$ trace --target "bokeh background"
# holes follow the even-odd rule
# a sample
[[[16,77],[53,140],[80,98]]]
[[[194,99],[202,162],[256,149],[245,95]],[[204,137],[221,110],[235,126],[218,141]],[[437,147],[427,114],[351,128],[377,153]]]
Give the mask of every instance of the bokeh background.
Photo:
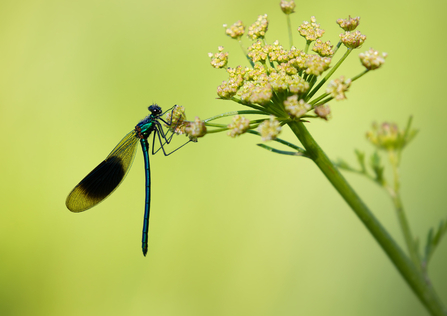
[[[177,103],[186,107],[189,118],[209,116],[239,108],[230,102],[216,100],[216,87],[227,77],[225,71],[211,68],[207,54],[222,44],[230,54],[230,67],[246,63],[236,42],[225,36],[222,24],[242,20],[248,26],[261,14],[268,13],[270,24],[266,40],[288,43],[285,18],[279,8],[279,1],[217,1],[87,0],[1,0],[0,5],[0,121],[1,162],[0,167],[0,315],[382,315],[428,315],[374,240],[310,160],[273,154],[254,145],[260,140],[250,134],[234,140],[223,134],[210,135],[168,157],[151,155],[153,194],[148,257],[142,257],[140,246],[144,197],[143,160],[139,152],[130,174],[118,190],[107,200],[86,213],[74,214],[65,209],[65,199],[70,190],[113,149],[120,139],[147,113],[147,106],[155,101],[166,109]],[[308,128],[331,158],[341,157],[354,164],[354,147],[372,154],[373,148],[365,141],[365,132],[373,121],[392,121],[404,125],[411,114],[420,133],[404,154],[402,166],[402,192],[412,231],[424,241],[428,229],[446,216],[446,137],[445,74],[446,65],[444,32],[447,28],[445,0],[352,2],[299,1],[292,19],[293,29],[314,14],[326,33],[323,39],[337,42],[340,31],[335,19],[361,15],[360,31],[369,37],[363,48],[353,53],[336,74],[351,77],[362,71],[357,55],[370,47],[390,53],[385,66],[354,83],[346,101],[332,104],[333,118],[330,122],[313,121]],[[390,200],[377,186],[354,174],[345,175],[401,246],[403,241]],[[432,259],[429,273],[442,299],[447,303],[447,241],[443,242]],[[305,42],[295,33],[295,44],[301,49]],[[284,131],[281,138],[293,141],[291,133]]]

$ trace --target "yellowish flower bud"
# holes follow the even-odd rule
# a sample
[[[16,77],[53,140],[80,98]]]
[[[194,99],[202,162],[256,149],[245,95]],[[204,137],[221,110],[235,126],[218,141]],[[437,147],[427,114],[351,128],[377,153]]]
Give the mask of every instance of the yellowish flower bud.
[[[281,0],[280,5],[281,10],[287,15],[289,15],[292,13],[294,13],[294,10],[296,6],[294,1],[293,0],[289,1]]]
[[[330,108],[328,105],[322,104],[324,105],[317,106],[314,110],[315,114],[321,118],[328,120],[329,118],[330,112],[331,114]]]
[[[288,97],[286,101],[284,101],[285,109],[288,114],[293,118],[299,118],[306,114],[311,108],[312,107],[303,100],[302,99],[298,101],[298,97],[297,95],[293,95],[293,96]]]
[[[222,68],[226,66],[228,62],[228,52],[223,53],[224,48],[223,46],[219,46],[218,49],[218,53],[212,54],[214,53],[208,53],[208,55],[211,59],[211,65],[215,68]]]
[[[316,19],[313,15],[311,18],[311,22],[305,21],[299,26],[298,30],[301,36],[305,38],[308,41],[314,41],[317,39],[322,37],[325,31],[322,29],[320,29],[320,25],[316,23]]]
[[[385,58],[387,57],[387,53],[383,53],[381,54],[377,51],[371,48],[369,50],[363,53],[360,53],[359,55],[361,62],[366,68],[370,70],[374,70],[380,68],[385,62]]]
[[[323,43],[321,39],[317,39],[314,45],[312,50],[317,53],[322,57],[331,57],[334,53],[332,49],[333,45],[331,45],[330,41]]]
[[[366,39],[366,36],[357,31],[353,32],[345,32],[344,34],[340,34],[339,36],[342,42],[346,47],[351,48],[358,48],[363,44]]]
[[[185,132],[191,139],[195,139],[199,137],[203,137],[206,133],[207,130],[204,122],[199,119],[199,117],[196,117],[194,122],[188,122],[190,123],[185,126]]]
[[[269,23],[267,19],[267,14],[263,14],[265,15],[259,15],[257,21],[249,27],[247,36],[253,40],[255,40],[259,38],[264,38],[266,33],[268,29],[268,25]]]
[[[226,34],[232,38],[235,39],[239,40],[241,38],[245,31],[245,27],[242,22],[240,20],[236,22],[230,27],[228,29],[226,24],[222,25],[226,28]]]
[[[173,132],[179,135],[183,134],[185,131],[185,122],[186,118],[185,109],[183,106],[180,106],[176,105],[174,109],[166,114],[166,122],[170,123],[169,125],[165,124],[163,124],[167,127]]]
[[[359,24],[360,17],[351,18],[350,16],[346,19],[338,19],[336,22],[343,30],[348,31],[352,31],[356,29]]]
[[[234,115],[232,123],[231,122],[227,127],[230,129],[227,134],[233,138],[237,136],[241,135],[247,131],[248,130],[250,125],[250,121],[246,118],[242,116],[238,115]]]
[[[258,131],[261,135],[263,141],[267,141],[275,139],[279,134],[281,131],[281,126],[278,120],[272,115],[271,115],[269,120],[266,120],[259,125],[258,127]]]
[[[325,92],[331,94],[332,97],[339,101],[342,100],[346,99],[345,91],[346,92],[347,92],[349,88],[351,83],[351,79],[345,80],[344,76],[341,76],[340,78],[333,80],[329,83]]]

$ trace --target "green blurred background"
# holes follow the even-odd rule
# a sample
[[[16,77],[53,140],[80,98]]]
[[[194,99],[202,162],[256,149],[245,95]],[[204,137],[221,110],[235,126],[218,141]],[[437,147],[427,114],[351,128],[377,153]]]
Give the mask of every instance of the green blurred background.
[[[148,257],[142,257],[140,246],[144,197],[143,160],[139,152],[129,176],[113,196],[90,211],[76,215],[65,208],[64,202],[69,191],[111,151],[121,138],[147,113],[147,106],[155,101],[166,109],[177,103],[186,107],[188,116],[204,118],[239,107],[229,102],[216,100],[216,88],[226,77],[226,72],[211,68],[207,54],[222,44],[230,53],[230,67],[245,63],[236,42],[225,36],[221,25],[241,19],[248,26],[261,14],[268,13],[270,23],[267,41],[279,40],[287,46],[286,20],[279,8],[279,1],[193,1],[93,0],[69,1],[53,0],[0,1],[0,125],[1,132],[0,315],[423,315],[427,314],[375,241],[310,160],[272,154],[254,145],[260,140],[250,134],[235,140],[223,134],[208,136],[170,156],[151,156],[153,194]],[[308,128],[330,157],[355,162],[353,148],[373,152],[363,135],[373,121],[389,120],[404,125],[409,115],[414,115],[414,124],[421,132],[405,152],[402,167],[402,195],[414,233],[425,241],[426,231],[446,215],[446,108],[441,91],[445,91],[446,1],[415,1],[337,2],[325,0],[316,2],[297,1],[296,13],[292,17],[293,29],[314,14],[326,33],[323,39],[337,42],[340,31],[335,19],[361,15],[360,31],[368,36],[366,44],[346,61],[336,74],[351,77],[362,71],[357,55],[370,47],[390,53],[385,66],[354,83],[346,101],[332,104],[333,120],[312,122]],[[365,179],[347,173],[346,177],[402,246],[403,241],[392,206],[384,192]],[[431,261],[430,274],[442,299],[447,303],[447,241],[443,242]],[[305,43],[295,34],[295,44],[301,49]],[[285,130],[281,137],[293,141],[292,134]]]

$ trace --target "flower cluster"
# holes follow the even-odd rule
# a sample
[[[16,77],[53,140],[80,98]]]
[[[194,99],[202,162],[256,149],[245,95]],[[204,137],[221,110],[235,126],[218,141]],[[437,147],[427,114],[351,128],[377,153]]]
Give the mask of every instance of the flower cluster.
[[[352,49],[360,47],[364,42],[366,40],[366,36],[362,34],[358,31],[352,32],[348,32],[348,31],[339,36],[341,41],[347,48],[351,48]]]
[[[289,15],[292,13],[294,13],[295,6],[296,6],[293,0],[289,1],[281,0],[280,5],[281,10],[287,15]]]
[[[232,123],[227,126],[229,128],[228,135],[234,138],[235,137],[241,135],[247,131],[249,129],[250,125],[250,120],[244,117],[239,115],[234,115]]]
[[[259,15],[259,16],[256,22],[249,27],[247,36],[253,40],[255,40],[259,38],[263,39],[267,31],[269,22],[268,22],[267,18],[267,14],[263,14],[265,15]]]
[[[326,33],[317,22],[316,18],[312,16],[309,21],[304,21],[298,28],[298,34],[306,39],[303,50],[291,45],[288,47],[281,45],[279,41],[267,42],[265,37],[269,24],[266,15],[259,15],[257,20],[248,29],[247,35],[252,41],[245,53],[250,62],[250,66],[227,67],[228,79],[222,82],[217,89],[217,94],[220,99],[231,100],[255,110],[259,113],[273,115],[268,119],[262,119],[255,121],[251,121],[234,113],[234,121],[220,130],[228,130],[228,135],[235,137],[257,126],[263,140],[270,140],[275,139],[281,130],[281,126],[293,120],[300,120],[304,117],[328,120],[331,115],[331,110],[327,103],[332,100],[344,100],[352,83],[366,73],[366,71],[351,79],[342,76],[337,79],[329,80],[331,76],[353,49],[361,46],[367,38],[356,29],[359,24],[360,17],[337,20],[337,24],[345,31],[340,36],[340,42],[334,47],[330,41],[324,41],[320,38]],[[360,55],[362,64],[370,70],[379,68],[385,61],[386,54],[381,54],[371,49]],[[241,39],[246,29],[242,21],[238,21],[226,29],[226,34],[240,42],[243,49]],[[216,68],[222,68],[226,66],[228,61],[228,53],[223,53],[223,47],[219,47],[218,53],[209,54],[212,66]],[[289,15],[294,12],[295,6],[294,1],[281,0],[280,7],[284,14]],[[348,48],[343,57],[334,65],[333,59],[342,43]],[[322,93],[320,89],[325,84],[328,85]],[[221,126],[215,124],[210,126],[216,127]],[[315,94],[320,90],[320,95]]]
[[[317,53],[322,57],[331,57],[334,53],[333,49],[332,51],[333,45],[331,45],[330,41],[328,41],[324,43],[320,40],[322,39],[317,39],[314,45],[312,50]]]
[[[169,128],[169,130],[179,135],[183,134],[185,133],[185,129],[186,119],[185,109],[183,106],[175,105],[173,110],[168,112],[166,115],[166,122],[169,124],[164,124],[165,126]]]
[[[346,19],[339,19],[336,21],[343,30],[348,31],[352,31],[356,29],[359,24],[360,17],[351,18],[350,16]]]
[[[320,26],[317,22],[316,24],[316,20],[315,16],[311,16],[311,22],[305,21],[300,26],[298,29],[299,34],[303,37],[308,41],[314,41],[322,37],[325,32],[323,29],[320,29]]]
[[[346,92],[347,92],[351,84],[351,79],[347,79],[346,82],[344,76],[342,76],[338,79],[332,80],[328,85],[326,91],[329,94],[335,99],[340,101],[346,99],[345,91]]]
[[[214,54],[212,53],[208,53],[208,55],[211,59],[211,65],[215,68],[222,68],[226,66],[228,62],[228,52],[223,53],[224,48],[223,46],[219,46],[218,48],[218,52]]]
[[[385,122],[380,125],[373,123],[372,130],[367,132],[366,136],[369,141],[375,146],[379,149],[390,151],[391,150],[400,150],[404,148],[417,134],[417,130],[411,130],[408,125],[407,130],[400,130],[396,124],[392,123]]]
[[[309,91],[310,85],[303,77],[303,74],[319,76],[330,67],[331,58],[308,54],[293,47],[288,51],[276,41],[271,45],[265,45],[260,41],[256,41],[248,49],[248,55],[254,64],[253,68],[239,66],[235,68],[228,68],[229,79],[221,84],[217,90],[218,96],[223,99],[231,99],[237,96],[245,104],[251,103],[264,105],[272,101],[274,93],[284,93],[284,99],[291,95],[302,95]],[[268,60],[270,65],[275,63],[273,68],[266,64]]]
[[[198,137],[202,137],[206,134],[207,130],[204,122],[199,119],[201,118],[197,117],[196,117],[194,121],[195,122],[188,122],[185,127],[185,132],[190,138],[191,139],[197,139]]]
[[[382,53],[382,55],[379,54],[379,52],[371,48],[367,51],[359,54],[360,59],[363,66],[364,66],[369,70],[374,70],[380,68],[385,62],[385,58],[387,57],[387,53]]]
[[[281,126],[279,121],[272,114],[269,119],[264,121],[263,123],[259,125],[258,130],[260,134],[263,141],[273,140],[274,139],[278,136],[281,131]]]
[[[175,105],[172,111],[167,112],[164,125],[172,132],[178,135],[185,134],[192,140],[196,140],[198,137],[202,137],[206,134],[207,130],[204,122],[197,117],[196,116],[195,121],[191,122],[186,120],[185,108],[183,106]]]
[[[315,107],[314,111],[317,116],[323,119],[328,120],[331,112],[329,106],[325,104],[323,104],[316,107]]]
[[[286,101],[284,101],[285,109],[290,116],[294,118],[299,118],[306,114],[311,108],[312,107],[303,100],[298,100],[297,94],[292,96],[288,97]]]
[[[242,22],[242,21],[238,20],[240,21],[235,22],[231,27],[227,28],[225,32],[226,32],[227,35],[234,39],[238,39],[239,40],[243,35],[245,31],[245,27]],[[226,24],[222,25],[226,28],[227,26]]]

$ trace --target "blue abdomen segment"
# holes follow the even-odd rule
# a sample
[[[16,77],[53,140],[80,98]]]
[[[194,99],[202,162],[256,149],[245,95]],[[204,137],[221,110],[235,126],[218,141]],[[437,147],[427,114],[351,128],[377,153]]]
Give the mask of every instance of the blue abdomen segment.
[[[143,152],[144,161],[145,169],[145,190],[146,194],[145,201],[145,207],[143,227],[142,238],[142,249],[144,256],[146,256],[148,247],[148,237],[149,221],[150,211],[151,189],[150,171],[149,154],[149,145],[146,138],[140,139],[140,141]]]

